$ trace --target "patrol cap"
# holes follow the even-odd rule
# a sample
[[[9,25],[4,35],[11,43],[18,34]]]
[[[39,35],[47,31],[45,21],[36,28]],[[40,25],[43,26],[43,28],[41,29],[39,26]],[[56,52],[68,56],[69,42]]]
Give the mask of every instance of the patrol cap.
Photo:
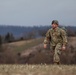
[[[55,24],[59,25],[59,22],[57,20],[53,20],[51,24]]]

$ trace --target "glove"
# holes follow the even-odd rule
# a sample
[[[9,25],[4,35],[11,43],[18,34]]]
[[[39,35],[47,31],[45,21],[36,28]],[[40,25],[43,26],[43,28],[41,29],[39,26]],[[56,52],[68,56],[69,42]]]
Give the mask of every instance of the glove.
[[[64,46],[62,46],[62,50],[65,50],[67,48]]]

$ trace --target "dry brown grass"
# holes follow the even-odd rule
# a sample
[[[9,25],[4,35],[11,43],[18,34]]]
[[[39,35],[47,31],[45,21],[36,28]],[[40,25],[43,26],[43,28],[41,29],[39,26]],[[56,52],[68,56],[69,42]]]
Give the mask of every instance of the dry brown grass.
[[[3,46],[6,46],[6,44],[8,48],[14,50],[16,52],[20,52],[25,51],[30,48],[34,47],[42,43],[43,43],[44,38],[40,38],[36,39],[26,40],[20,41],[9,43],[3,44]]]
[[[72,47],[76,47],[76,37],[69,37],[68,40],[68,44],[74,46]]]
[[[31,65],[25,64],[27,65],[0,65],[0,75],[76,75],[76,65],[69,65],[71,66],[65,65],[48,65],[44,64],[36,65]]]
[[[30,42],[34,40],[22,40],[24,41],[19,41],[11,43],[9,43],[9,45],[18,46],[18,47],[24,44],[30,43]]]

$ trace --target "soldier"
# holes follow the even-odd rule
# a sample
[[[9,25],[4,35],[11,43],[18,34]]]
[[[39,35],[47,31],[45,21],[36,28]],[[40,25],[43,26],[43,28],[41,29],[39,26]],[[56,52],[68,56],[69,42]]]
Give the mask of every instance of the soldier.
[[[61,50],[65,50],[66,49],[67,39],[66,31],[60,28],[59,29],[59,24],[57,20],[53,20],[51,24],[52,24],[52,28],[47,31],[46,36],[44,40],[44,48],[47,48],[47,44],[50,43],[50,47],[53,51],[54,49],[54,54],[53,61],[54,63],[59,64],[60,62],[60,58]]]

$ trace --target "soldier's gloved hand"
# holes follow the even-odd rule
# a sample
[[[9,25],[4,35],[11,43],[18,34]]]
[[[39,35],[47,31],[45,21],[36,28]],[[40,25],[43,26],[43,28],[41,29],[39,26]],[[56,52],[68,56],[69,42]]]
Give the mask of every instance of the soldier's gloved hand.
[[[62,46],[62,50],[65,50],[66,48],[66,46]]]
[[[44,48],[46,49],[47,48],[47,44],[44,44]]]

